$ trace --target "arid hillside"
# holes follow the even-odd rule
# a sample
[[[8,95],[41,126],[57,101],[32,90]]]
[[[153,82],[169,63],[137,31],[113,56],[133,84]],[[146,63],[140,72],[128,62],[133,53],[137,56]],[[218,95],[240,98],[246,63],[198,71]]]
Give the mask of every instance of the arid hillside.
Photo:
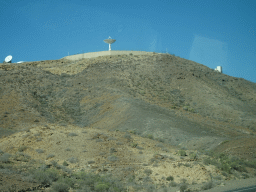
[[[16,165],[17,154],[23,152],[22,147],[30,159],[52,165],[50,162],[54,161],[62,164],[72,158],[69,168],[73,170],[87,169],[90,164],[89,168],[95,172],[105,172],[103,167],[114,162],[116,168],[108,168],[112,174],[121,178],[130,178],[132,174],[136,175],[135,179],[138,184],[140,179],[150,176],[149,181],[155,184],[168,185],[172,182],[179,183],[173,189],[180,187],[185,183],[192,186],[191,190],[202,189],[203,184],[213,181],[212,186],[218,185],[217,179],[223,170],[222,164],[214,166],[204,160],[210,154],[223,154],[228,157],[242,158],[244,162],[254,162],[256,157],[256,84],[240,78],[233,77],[220,73],[200,64],[168,54],[161,54],[154,53],[146,55],[115,55],[75,60],[62,59],[33,62],[18,64],[0,64],[0,131],[1,135],[0,144],[0,149],[4,152],[14,155],[12,161]],[[233,175],[222,175],[223,179],[242,178],[242,172],[247,170],[248,178],[255,174],[254,165],[243,163],[244,169],[235,175],[231,172],[232,166],[228,172]],[[209,157],[223,163],[223,156]],[[161,177],[167,178],[171,175],[173,179],[167,180]],[[155,166],[153,158],[159,165]],[[131,187],[130,191],[136,189]]]

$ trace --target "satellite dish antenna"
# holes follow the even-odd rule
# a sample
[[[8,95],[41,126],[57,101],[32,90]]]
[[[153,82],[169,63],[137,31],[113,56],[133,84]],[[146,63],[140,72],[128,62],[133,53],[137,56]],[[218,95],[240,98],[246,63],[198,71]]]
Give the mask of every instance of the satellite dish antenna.
[[[109,38],[104,40],[105,43],[109,44],[109,51],[111,51],[111,44],[115,42],[116,40],[115,39],[111,39],[110,35]]]
[[[5,58],[5,63],[11,63],[12,59],[12,56],[10,55]]]

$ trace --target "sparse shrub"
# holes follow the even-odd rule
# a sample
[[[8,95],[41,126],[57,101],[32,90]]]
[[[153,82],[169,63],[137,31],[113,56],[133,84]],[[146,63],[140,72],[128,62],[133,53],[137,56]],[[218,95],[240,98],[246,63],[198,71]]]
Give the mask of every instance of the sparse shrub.
[[[183,150],[181,150],[177,153],[181,156],[186,156],[186,152]]]
[[[69,133],[68,136],[79,136],[75,133]]]
[[[187,181],[187,180],[183,178],[182,180],[181,178],[181,183],[186,183]]]
[[[110,185],[109,183],[99,182],[95,185],[95,190],[98,191],[107,191],[109,189]]]
[[[14,158],[12,159],[19,161],[27,162],[32,158],[30,156],[22,152],[17,152],[14,156]]]
[[[215,176],[214,179],[217,180],[222,180],[222,178],[219,174],[218,176]]]
[[[53,181],[57,181],[59,177],[58,171],[54,169],[47,169],[46,172],[51,180]]]
[[[115,156],[109,156],[107,159],[110,161],[117,161],[119,159]]]
[[[172,187],[176,187],[177,185],[177,183],[173,181],[171,181],[169,185]]]
[[[188,163],[182,164],[186,167],[190,167],[192,166]]]
[[[180,192],[185,192],[185,191],[187,188],[188,187],[187,184],[183,183],[180,185]]]
[[[224,172],[221,172],[222,175],[226,177],[230,176],[227,174],[229,173]]]
[[[131,139],[131,135],[127,133],[123,136],[123,137],[127,139]]]
[[[55,157],[55,155],[53,154],[49,154],[46,159],[49,159]]]
[[[188,111],[188,106],[184,106],[183,109],[183,110]]]
[[[160,142],[164,143],[164,139],[162,138],[157,138],[156,140]]]
[[[143,150],[145,148],[138,146],[136,146],[136,149]]]
[[[40,166],[39,169],[40,170],[44,171],[48,168],[50,167],[44,164]]]
[[[36,141],[39,142],[37,141],[42,141],[42,140],[41,136],[39,139],[38,137]]]
[[[205,158],[203,161],[205,165],[211,165],[209,164],[213,165],[218,166],[219,164],[217,160],[213,159],[212,159],[208,157],[209,158]]]
[[[170,151],[166,148],[162,148],[162,151],[168,152]]]
[[[207,190],[213,188],[213,184],[212,181],[210,181],[204,184],[203,185],[201,189],[203,190]]]
[[[224,144],[229,142],[229,140],[226,140],[221,143],[222,144]]]
[[[196,160],[198,158],[196,153],[193,152],[189,154],[190,159]]]
[[[134,148],[137,147],[138,143],[133,143],[130,145]]]
[[[154,138],[152,134],[148,134],[147,137],[147,138],[152,139]]]
[[[22,146],[18,148],[18,151],[21,152],[25,151],[27,148],[27,146]]]
[[[69,192],[69,187],[70,189],[69,185],[68,185],[65,183],[54,183],[52,186],[52,190],[53,188],[54,192]]]
[[[4,153],[0,158],[0,162],[5,163],[6,163],[10,162],[9,158],[11,157],[11,154],[7,153]]]
[[[152,170],[150,169],[146,169],[145,171],[144,169],[144,173],[147,175],[148,175],[152,174]]]
[[[133,134],[136,134],[137,133],[136,130],[130,130],[129,132]]]
[[[173,181],[174,179],[174,177],[173,176],[169,176],[165,179],[168,181]]]
[[[52,182],[52,181],[49,176],[46,172],[42,170],[37,170],[39,171],[34,172],[33,177],[34,179],[44,185],[51,184]]]
[[[160,148],[164,148],[164,145],[161,143],[156,144],[155,146]]]
[[[23,134],[22,138],[26,138],[30,135],[28,134],[24,135]]]
[[[144,95],[146,93],[144,92],[146,91],[142,90],[141,89],[140,94]]]
[[[245,165],[252,168],[256,169],[256,160],[251,160],[253,161],[249,161],[245,162]]]
[[[65,149],[65,151],[72,151],[70,150],[72,149],[69,148]]]
[[[73,173],[72,172],[72,170],[64,166],[62,166],[61,169],[65,172],[69,174]]]
[[[51,161],[52,166],[57,167],[58,164],[57,161],[53,161],[55,160]]]
[[[244,179],[250,178],[249,177],[249,175],[244,173],[242,173],[243,180]]]
[[[226,173],[231,173],[231,169],[230,165],[226,164],[227,163],[223,163],[219,165],[218,168],[219,168],[223,171],[228,172]]]
[[[68,166],[69,165],[65,160],[63,163],[63,166]]]
[[[110,153],[113,153],[118,151],[114,148],[110,148]]]
[[[74,157],[72,157],[67,160],[71,163],[77,163],[78,161],[78,159]]]
[[[5,153],[0,149],[0,155]]]
[[[36,149],[36,152],[39,153],[44,153],[44,150],[42,149]]]

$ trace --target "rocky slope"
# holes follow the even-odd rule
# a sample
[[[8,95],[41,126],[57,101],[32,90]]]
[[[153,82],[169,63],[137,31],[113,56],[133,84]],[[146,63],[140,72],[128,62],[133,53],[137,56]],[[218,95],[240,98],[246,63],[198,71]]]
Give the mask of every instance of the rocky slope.
[[[164,155],[177,154],[177,149],[182,148],[191,152],[208,151],[222,152],[251,160],[255,160],[256,144],[255,136],[256,128],[256,84],[242,79],[229,76],[215,71],[203,65],[167,54],[135,55],[130,54],[99,57],[74,61],[64,59],[48,61],[29,62],[20,64],[0,64],[0,129],[2,138],[0,146],[3,151],[15,154],[20,146],[26,146],[30,149],[26,152],[34,159],[47,159],[47,155],[54,153],[58,154],[53,159],[61,163],[65,160],[74,156],[79,159],[79,168],[85,168],[86,162],[98,158],[96,168],[102,166],[108,157],[113,158],[109,153],[110,148],[117,148],[117,157],[122,159],[121,164],[135,162],[142,164],[150,160],[154,154],[149,152],[159,142],[163,143],[160,152]],[[104,142],[113,137],[116,131],[133,133],[132,140],[127,139],[122,135],[115,135],[119,142],[129,142],[124,145],[131,147],[124,149],[117,146],[117,141],[102,148],[102,146],[88,141],[90,148],[95,148],[94,152],[90,152],[84,158],[79,150],[85,139],[93,138],[93,136],[82,136],[86,130],[93,134],[101,134],[95,139],[100,139]],[[151,168],[155,174],[169,176],[161,170],[169,170],[162,162],[160,168]],[[131,146],[136,143],[144,149],[143,155],[139,155],[136,149]],[[68,146],[80,148],[67,155],[64,151]],[[80,139],[70,140],[68,136],[69,132],[75,132]],[[34,151],[40,148],[46,152],[40,155]],[[210,168],[204,174],[215,173],[215,169]],[[188,174],[202,168],[194,166]],[[187,181],[192,183],[195,178],[188,175],[180,177],[192,177]],[[42,141],[37,141],[35,134],[39,134]],[[105,156],[98,157],[100,152],[106,152]],[[156,143],[149,146],[151,140]],[[129,160],[121,158],[129,156]],[[154,149],[155,154],[160,149]],[[176,182],[181,182],[176,176]],[[153,176],[152,179],[161,179]],[[44,129],[49,126],[49,130]],[[26,134],[27,130],[32,130]]]

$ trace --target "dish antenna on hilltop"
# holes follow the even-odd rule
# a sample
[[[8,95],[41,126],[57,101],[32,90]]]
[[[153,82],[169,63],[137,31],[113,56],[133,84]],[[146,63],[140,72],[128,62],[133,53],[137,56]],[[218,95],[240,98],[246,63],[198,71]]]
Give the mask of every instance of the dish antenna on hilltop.
[[[111,51],[111,44],[115,42],[116,40],[115,39],[111,39],[110,35],[109,38],[104,40],[105,43],[109,44],[109,51]]]
[[[12,56],[10,55],[6,57],[4,62],[7,63],[11,63],[12,61]]]

